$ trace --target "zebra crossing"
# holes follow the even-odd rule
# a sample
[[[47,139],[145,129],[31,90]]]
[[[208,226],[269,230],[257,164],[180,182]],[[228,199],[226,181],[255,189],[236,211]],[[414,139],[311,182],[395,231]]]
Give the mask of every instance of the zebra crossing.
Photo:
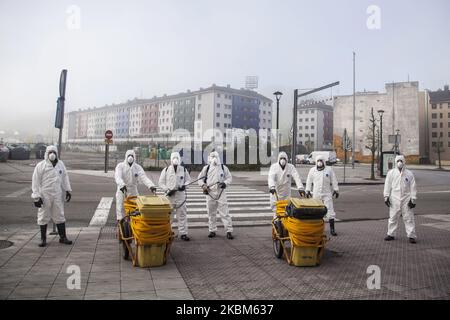
[[[271,223],[273,215],[270,205],[270,198],[268,193],[243,185],[232,185],[226,189],[229,212],[233,220],[233,226],[248,226],[267,225]],[[200,188],[188,188],[186,191],[186,200],[188,220],[189,227],[207,227],[208,223],[208,217],[206,203],[206,197]],[[217,219],[219,227],[222,223],[218,214]],[[177,227],[177,221],[175,216],[173,227]],[[159,195],[163,194],[158,192]]]

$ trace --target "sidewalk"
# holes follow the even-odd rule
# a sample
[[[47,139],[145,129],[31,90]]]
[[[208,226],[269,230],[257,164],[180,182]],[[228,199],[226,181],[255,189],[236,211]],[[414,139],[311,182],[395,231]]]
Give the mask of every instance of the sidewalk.
[[[0,239],[15,242],[12,247],[0,250],[0,299],[246,299],[450,299],[450,216],[446,215],[416,216],[417,231],[419,238],[416,246],[407,242],[402,223],[396,241],[384,242],[387,220],[337,223],[338,236],[330,240],[320,266],[309,268],[288,266],[284,260],[276,259],[273,253],[270,226],[235,228],[235,239],[231,241],[225,238],[223,230],[219,229],[218,236],[214,239],[207,238],[207,228],[191,229],[191,242],[174,241],[167,266],[148,269],[133,268],[130,261],[124,261],[120,255],[120,247],[115,237],[115,230],[111,225],[103,228],[72,228],[68,230],[69,238],[74,240],[74,246],[60,245],[56,238],[49,237],[50,245],[46,248],[38,248],[38,231],[0,232]],[[81,267],[81,290],[69,290],[65,284],[69,276],[67,269],[71,264]],[[368,268],[373,264],[381,269],[381,288],[368,290],[367,286]]]

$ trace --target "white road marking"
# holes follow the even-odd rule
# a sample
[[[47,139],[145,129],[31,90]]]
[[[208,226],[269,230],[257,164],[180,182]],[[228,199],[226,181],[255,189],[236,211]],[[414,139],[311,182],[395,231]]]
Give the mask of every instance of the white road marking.
[[[103,226],[105,225],[108,218],[111,206],[113,201],[113,197],[102,197],[98,206],[89,224],[90,227],[95,226]]]
[[[428,194],[443,193],[450,193],[450,190],[444,190],[440,191],[430,191],[418,192],[418,194]]]
[[[8,198],[14,198],[22,195],[29,191],[31,192],[31,187],[27,186],[28,187],[25,187],[14,192],[8,195],[5,196]]]

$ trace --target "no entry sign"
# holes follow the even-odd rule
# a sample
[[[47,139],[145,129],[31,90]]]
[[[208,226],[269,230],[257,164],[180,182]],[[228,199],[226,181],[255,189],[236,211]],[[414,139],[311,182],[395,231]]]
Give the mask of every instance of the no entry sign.
[[[113,137],[113,132],[111,130],[107,130],[105,133],[105,138],[108,139],[112,139]]]

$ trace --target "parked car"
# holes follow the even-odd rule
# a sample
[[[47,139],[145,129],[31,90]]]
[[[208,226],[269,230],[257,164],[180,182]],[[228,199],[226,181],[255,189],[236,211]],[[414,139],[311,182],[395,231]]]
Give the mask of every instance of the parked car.
[[[8,148],[2,144],[0,144],[0,162],[6,162],[8,160],[10,152]]]
[[[315,151],[308,155],[308,156],[306,159],[306,163],[311,164],[315,164],[316,162],[316,160],[319,155],[323,156],[326,160],[326,164],[329,165],[333,165],[337,163],[337,159],[336,152],[332,151]]]
[[[304,164],[308,163],[307,159],[308,155],[309,154],[301,154],[296,156],[296,163],[299,164]]]

